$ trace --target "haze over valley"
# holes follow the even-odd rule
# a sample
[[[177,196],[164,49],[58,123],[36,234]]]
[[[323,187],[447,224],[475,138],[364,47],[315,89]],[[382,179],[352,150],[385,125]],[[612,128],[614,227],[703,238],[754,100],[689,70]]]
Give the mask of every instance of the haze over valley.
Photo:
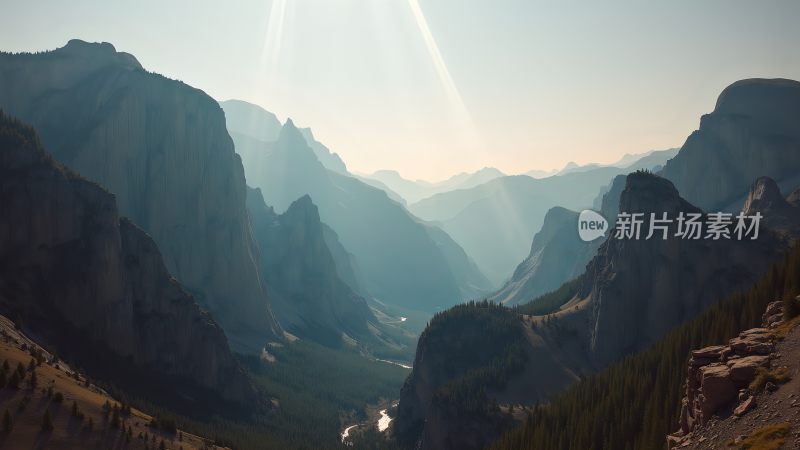
[[[270,0],[232,5],[110,5],[79,1],[69,8],[58,5],[7,4],[0,24],[0,449],[310,449],[612,449],[799,448],[800,420],[796,406],[800,342],[800,61],[790,43],[798,41],[798,5],[713,1],[706,4],[557,6],[510,2],[322,2]]]

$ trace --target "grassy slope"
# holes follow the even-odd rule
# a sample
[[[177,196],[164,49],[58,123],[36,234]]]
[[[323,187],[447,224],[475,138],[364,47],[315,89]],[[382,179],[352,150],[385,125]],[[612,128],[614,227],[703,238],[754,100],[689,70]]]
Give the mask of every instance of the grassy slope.
[[[29,382],[32,373],[27,369],[32,357],[31,348],[38,348],[27,338],[14,329],[12,322],[0,315],[0,333],[4,334],[0,342],[0,361],[7,361],[11,372],[21,363],[26,369],[26,377],[16,390],[10,387],[0,388],[0,421],[7,410],[13,419],[13,427],[9,433],[0,431],[0,449],[38,448],[83,450],[88,449],[145,449],[145,440],[138,435],[156,436],[155,446],[151,439],[147,444],[154,449],[163,439],[167,448],[190,450],[204,448],[210,441],[184,432],[172,433],[152,429],[148,425],[153,417],[133,408],[130,414],[121,414],[123,426],[131,428],[132,438],[128,443],[120,428],[113,428],[104,405],[108,402],[115,405],[118,401],[96,386],[87,382],[83,376],[75,377],[74,372],[64,363],[43,362],[35,368],[38,382],[36,389],[30,389]],[[43,416],[48,409],[54,422],[52,431],[42,432]],[[73,401],[84,417],[80,419],[72,416]],[[63,401],[57,402],[54,398],[56,393],[63,395]],[[91,431],[87,426],[90,420],[94,423]],[[48,387],[52,387],[53,395],[47,393]]]

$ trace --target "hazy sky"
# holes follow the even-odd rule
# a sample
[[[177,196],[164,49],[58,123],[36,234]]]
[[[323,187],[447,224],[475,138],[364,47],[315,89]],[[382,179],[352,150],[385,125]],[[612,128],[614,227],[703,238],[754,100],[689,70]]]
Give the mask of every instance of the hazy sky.
[[[441,179],[457,172],[493,165],[508,173],[560,167],[567,162],[611,162],[626,154],[680,145],[698,125],[700,115],[712,110],[718,93],[734,80],[750,77],[783,77],[800,79],[800,2],[743,0],[644,2],[541,2],[529,0],[355,0],[130,1],[3,1],[0,23],[0,50],[31,51],[61,47],[71,38],[112,42],[118,50],[133,53],[147,69],[187,82],[218,99],[238,98],[260,104],[283,119],[291,116],[299,125],[312,127],[319,140],[341,155],[352,171],[367,172],[390,167],[411,178]]]

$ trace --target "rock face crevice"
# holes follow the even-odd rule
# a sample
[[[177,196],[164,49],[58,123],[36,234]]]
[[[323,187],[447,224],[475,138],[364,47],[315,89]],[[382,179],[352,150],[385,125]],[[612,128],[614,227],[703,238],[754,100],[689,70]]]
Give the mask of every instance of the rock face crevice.
[[[164,375],[179,377],[216,391],[231,400],[246,401],[253,395],[253,388],[231,352],[224,332],[167,271],[156,244],[146,233],[124,218],[119,218],[114,195],[55,162],[42,148],[33,130],[0,113],[0,203],[4,206],[0,219],[0,306],[22,320],[23,326],[44,337],[56,349],[75,338],[64,333],[64,324],[137,366],[146,367]],[[92,354],[92,349],[83,349],[84,354]]]
[[[39,54],[0,54],[0,105],[10,113],[32,124],[55,159],[106,188],[115,195],[120,212],[148,232],[161,249],[166,267],[220,322],[240,351],[259,351],[266,341],[280,335],[280,329],[273,317],[258,271],[258,253],[254,243],[245,204],[246,188],[243,169],[226,129],[225,117],[219,105],[203,92],[176,81],[145,71],[132,56],[118,52],[109,44],[94,44],[73,40],[63,48]]]

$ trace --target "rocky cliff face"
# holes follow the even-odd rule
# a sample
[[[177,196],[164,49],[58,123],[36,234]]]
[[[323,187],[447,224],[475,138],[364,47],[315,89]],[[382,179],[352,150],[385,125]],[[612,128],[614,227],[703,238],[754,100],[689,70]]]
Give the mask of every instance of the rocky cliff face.
[[[584,303],[591,328],[589,346],[592,359],[600,366],[642,348],[665,334],[669,329],[703,310],[716,300],[752,284],[776,259],[785,247],[770,233],[763,231],[758,240],[739,240],[683,239],[675,236],[677,226],[674,221],[669,227],[669,238],[665,240],[658,234],[648,240],[644,238],[648,231],[650,213],[661,214],[665,212],[673,219],[680,213],[700,213],[699,209],[681,198],[672,183],[658,176],[639,172],[628,176],[625,188],[620,197],[620,212],[645,213],[641,239],[608,239],[588,266],[584,280],[573,303]]]
[[[248,208],[252,217],[254,233],[262,255],[262,274],[270,287],[274,310],[283,327],[292,333],[301,337],[311,338],[325,345],[336,346],[353,339],[363,344],[371,344],[378,339],[380,325],[363,298],[356,294],[340,277],[327,243],[317,209],[308,196],[301,197],[291,205],[285,213],[279,215],[265,204],[260,189],[249,189]]]
[[[795,398],[798,383],[794,380],[793,385],[780,387],[777,383],[789,381],[797,371],[798,336],[797,331],[797,321],[784,322],[783,301],[776,301],[769,304],[762,317],[762,326],[744,331],[724,345],[712,346],[692,351],[687,366],[687,374],[678,431],[666,437],[668,448],[707,448],[706,443],[732,442],[746,448],[747,434],[756,434],[759,426],[770,425],[764,422],[779,423],[787,428],[796,427],[799,421],[792,409],[800,406]],[[775,441],[781,440],[785,442],[789,433],[772,436]],[[772,448],[796,448],[796,446],[782,447],[776,442]],[[800,443],[797,433],[793,434],[794,444]],[[789,375],[784,377],[776,375],[782,373]]]
[[[492,438],[511,425],[512,421],[489,404],[489,397],[496,395],[505,388],[507,379],[522,372],[528,360],[526,333],[523,323],[508,309],[487,303],[469,304],[457,306],[435,316],[420,337],[413,368],[401,391],[394,433],[402,443],[422,449],[479,449],[491,442]]]
[[[144,70],[132,56],[118,52],[109,44],[90,44],[73,39],[63,48],[40,54],[0,55],[0,105],[11,113],[33,124],[47,147],[57,160],[113,192],[120,211],[149,233],[161,249],[166,267],[223,325],[237,348],[243,351],[258,351],[266,341],[279,334],[257,270],[257,255],[245,206],[246,189],[243,169],[225,127],[225,117],[218,104],[201,91]]]
[[[558,288],[564,283],[582,274],[587,264],[591,259],[602,242],[602,238],[591,242],[583,242],[578,235],[578,213],[559,207],[554,207],[546,214],[542,228],[533,238],[530,254],[516,269],[510,281],[499,291],[492,296],[492,300],[511,305],[526,303]]]
[[[796,186],[800,172],[800,129],[796,126],[800,121],[800,83],[792,80],[776,79],[772,80],[752,79],[736,82],[725,89],[719,97],[713,113],[702,116],[699,129],[690,135],[678,154],[664,165],[661,175],[673,182],[683,197],[708,212],[726,208],[733,202],[735,207],[741,206],[740,199],[745,196],[751,183],[760,176],[769,176],[780,184],[787,180]]]
[[[529,364],[520,372],[510,375],[504,387],[495,391],[498,401],[530,405],[537,401],[544,401],[577,379],[579,374],[597,370],[620,358],[647,347],[675,326],[704,310],[717,300],[749,286],[770,267],[786,247],[786,243],[762,226],[758,240],[692,240],[675,237],[675,224],[671,226],[666,241],[657,235],[646,241],[650,212],[665,213],[673,219],[680,213],[701,213],[699,209],[682,199],[673,185],[667,180],[646,172],[628,174],[619,202],[619,211],[646,214],[640,240],[610,238],[603,243],[587,266],[575,297],[553,314],[534,317],[523,316],[516,319],[525,331]],[[436,387],[465,380],[456,372],[435,372],[439,359],[448,359],[462,348],[464,336],[470,336],[473,326],[465,321],[448,330],[452,340],[441,338],[433,343],[425,332],[421,335],[413,371],[402,391],[397,427],[406,426],[409,434],[424,443],[435,437],[443,439],[467,435],[460,432],[467,423],[486,437],[498,428],[494,416],[474,414],[442,421],[441,409],[431,406]],[[492,370],[492,364],[477,364],[480,370]],[[456,446],[445,445],[439,448],[461,448]]]
[[[784,199],[775,180],[768,177],[759,177],[752,185],[748,196],[742,209],[742,213],[751,216],[758,213],[762,215],[762,221],[765,226],[786,236],[790,239],[796,239],[800,234],[800,205],[790,203],[791,197]]]
[[[169,273],[153,240],[128,220],[119,218],[115,198],[111,193],[56,163],[43,151],[33,130],[0,113],[0,202],[4,206],[0,219],[0,305],[5,312],[22,319],[22,325],[61,351],[80,334],[83,339],[107,348],[120,357],[161,374],[181,377],[199,385],[219,392],[230,400],[245,401],[253,394],[252,387],[231,352],[223,331],[208,314],[201,311],[193,299]],[[84,355],[90,356],[98,349],[80,349]]]

